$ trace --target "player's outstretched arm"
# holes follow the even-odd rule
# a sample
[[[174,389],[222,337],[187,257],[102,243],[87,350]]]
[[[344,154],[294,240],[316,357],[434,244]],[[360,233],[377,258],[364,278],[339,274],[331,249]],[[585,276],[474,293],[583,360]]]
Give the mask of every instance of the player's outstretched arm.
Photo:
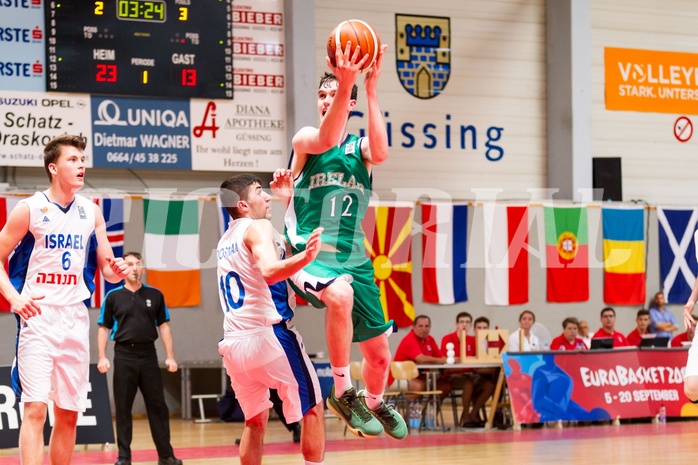
[[[291,168],[295,177],[299,174],[308,156],[321,154],[340,143],[344,135],[351,99],[351,92],[357,77],[364,63],[368,59],[368,55],[361,56],[358,46],[350,55],[351,43],[349,40],[344,49],[336,48],[336,66],[332,66],[327,56],[327,63],[337,79],[337,88],[327,89],[321,87],[318,91],[318,101],[324,115],[318,128],[308,126],[302,128],[297,132],[292,141],[294,152]]]
[[[29,231],[29,223],[30,219],[29,208],[25,203],[19,203],[11,212],[4,227],[0,232],[0,263],[5,263],[11,253]],[[28,319],[41,313],[41,309],[37,300],[43,299],[44,296],[31,296],[19,294],[11,283],[4,267],[0,265],[0,292],[7,299],[11,306],[11,311],[17,314],[24,319]]]
[[[381,71],[384,54],[388,46],[383,44],[379,52],[377,59],[370,70],[367,74],[364,81],[367,97],[368,135],[368,143],[362,146],[362,157],[372,165],[378,165],[383,163],[388,157],[388,139],[386,126],[383,115],[378,102],[377,88],[377,84]]]
[[[286,279],[301,269],[307,264],[314,260],[320,250],[322,228],[315,229],[311,234],[306,245],[306,250],[283,260],[278,260],[274,242],[273,227],[268,220],[255,220],[245,232],[244,241],[254,256],[255,263],[267,284],[272,284]]]
[[[101,211],[97,205],[95,205],[95,234],[97,241],[97,265],[101,271],[104,278],[111,283],[118,283],[128,275],[128,266],[122,257],[115,258],[106,233],[106,226],[104,218]]]

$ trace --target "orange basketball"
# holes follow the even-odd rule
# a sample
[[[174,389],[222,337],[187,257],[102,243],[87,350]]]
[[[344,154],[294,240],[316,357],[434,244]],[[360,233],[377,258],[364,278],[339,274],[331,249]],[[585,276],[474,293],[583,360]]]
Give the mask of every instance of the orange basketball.
[[[369,55],[369,58],[362,68],[361,73],[369,70],[378,56],[381,44],[380,39],[373,27],[361,20],[352,19],[342,22],[333,30],[328,39],[327,46],[327,53],[333,66],[336,66],[336,57],[335,59],[336,48],[338,44],[344,51],[347,41],[351,41],[351,45],[350,58],[358,44],[362,55]]]

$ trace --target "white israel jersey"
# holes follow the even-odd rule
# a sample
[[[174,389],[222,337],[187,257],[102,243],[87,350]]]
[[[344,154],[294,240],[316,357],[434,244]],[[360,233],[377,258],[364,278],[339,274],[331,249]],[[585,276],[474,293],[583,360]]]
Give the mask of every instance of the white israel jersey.
[[[44,192],[37,192],[32,197],[22,200],[29,208],[29,231],[16,248],[10,260],[10,280],[17,291],[24,295],[39,296],[47,296],[41,302],[51,305],[59,306],[77,304],[89,298],[94,288],[94,275],[96,267],[96,239],[94,235],[95,223],[95,204],[83,196],[77,195],[68,207],[64,208],[50,201]]]
[[[219,291],[220,302],[225,316],[224,329],[226,336],[237,332],[257,329],[275,324],[293,317],[292,308],[295,304],[295,296],[290,294],[285,280],[268,286],[255,265],[253,254],[244,243],[243,236],[254,220],[247,218],[241,218],[230,222],[229,227],[220,240],[217,248]],[[279,259],[286,257],[283,237],[274,230],[274,238]]]

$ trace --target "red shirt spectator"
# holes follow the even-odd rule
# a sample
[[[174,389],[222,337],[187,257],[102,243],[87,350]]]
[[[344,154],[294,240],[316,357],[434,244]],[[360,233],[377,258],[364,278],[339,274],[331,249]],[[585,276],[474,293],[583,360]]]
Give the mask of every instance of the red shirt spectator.
[[[413,361],[418,364],[442,364],[446,362],[446,358],[441,352],[434,338],[429,334],[431,326],[430,318],[424,315],[419,315],[414,319],[412,331],[406,334],[399,344],[393,359],[395,361]],[[421,373],[413,389],[422,391],[425,387],[425,375]],[[439,387],[447,396],[450,392],[450,385],[447,389],[439,384]],[[394,380],[392,376],[389,376],[388,384],[390,385]]]
[[[592,339],[597,338],[614,338],[613,348],[624,347],[629,346],[627,339],[623,334],[614,329],[616,318],[615,310],[610,307],[606,307],[601,312],[601,323],[602,327],[595,333]]]
[[[562,323],[563,333],[554,339],[553,340],[550,346],[550,350],[586,350],[587,346],[583,339],[578,337],[578,329],[579,323],[577,319],[573,317],[569,317],[564,319]]]
[[[447,350],[446,346],[448,342],[452,342],[454,345],[453,351],[454,350],[456,361],[458,361],[460,354],[460,349],[461,345],[460,340],[458,336],[458,331],[445,335],[442,339],[440,349],[442,354],[447,355]],[[476,356],[476,340],[475,336],[470,335],[466,335],[466,356],[471,357]]]
[[[629,346],[639,346],[644,336],[650,334],[648,329],[651,323],[649,310],[644,309],[640,309],[637,314],[636,319],[637,328],[635,330],[628,334],[627,338]]]
[[[628,340],[623,334],[619,332],[614,330],[612,334],[604,330],[604,328],[600,328],[594,335],[593,338],[614,338],[613,348],[624,347],[629,346]]]
[[[627,335],[627,341],[629,346],[639,346],[643,338],[642,339],[642,335],[639,334],[639,332],[637,328]]]
[[[433,337],[428,335],[423,339],[418,338],[413,330],[410,330],[401,341],[397,349],[394,357],[394,361],[403,361],[407,360],[416,361],[418,355],[422,354],[434,357],[444,357],[440,350],[438,345]]]
[[[671,340],[670,347],[683,347],[685,341],[686,342],[691,342],[691,338],[690,340],[686,332],[682,332],[684,333],[681,333],[676,336]]]
[[[586,345],[582,339],[577,337],[571,344],[562,334],[553,339],[550,346],[550,350],[566,350],[570,351],[579,350],[586,350]]]

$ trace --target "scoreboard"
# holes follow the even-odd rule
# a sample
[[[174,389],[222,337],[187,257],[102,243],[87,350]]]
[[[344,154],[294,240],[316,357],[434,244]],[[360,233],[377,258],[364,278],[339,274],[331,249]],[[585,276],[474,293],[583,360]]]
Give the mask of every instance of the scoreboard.
[[[179,98],[233,99],[232,26],[232,0],[50,0],[45,3],[47,83],[47,91],[118,95]]]

